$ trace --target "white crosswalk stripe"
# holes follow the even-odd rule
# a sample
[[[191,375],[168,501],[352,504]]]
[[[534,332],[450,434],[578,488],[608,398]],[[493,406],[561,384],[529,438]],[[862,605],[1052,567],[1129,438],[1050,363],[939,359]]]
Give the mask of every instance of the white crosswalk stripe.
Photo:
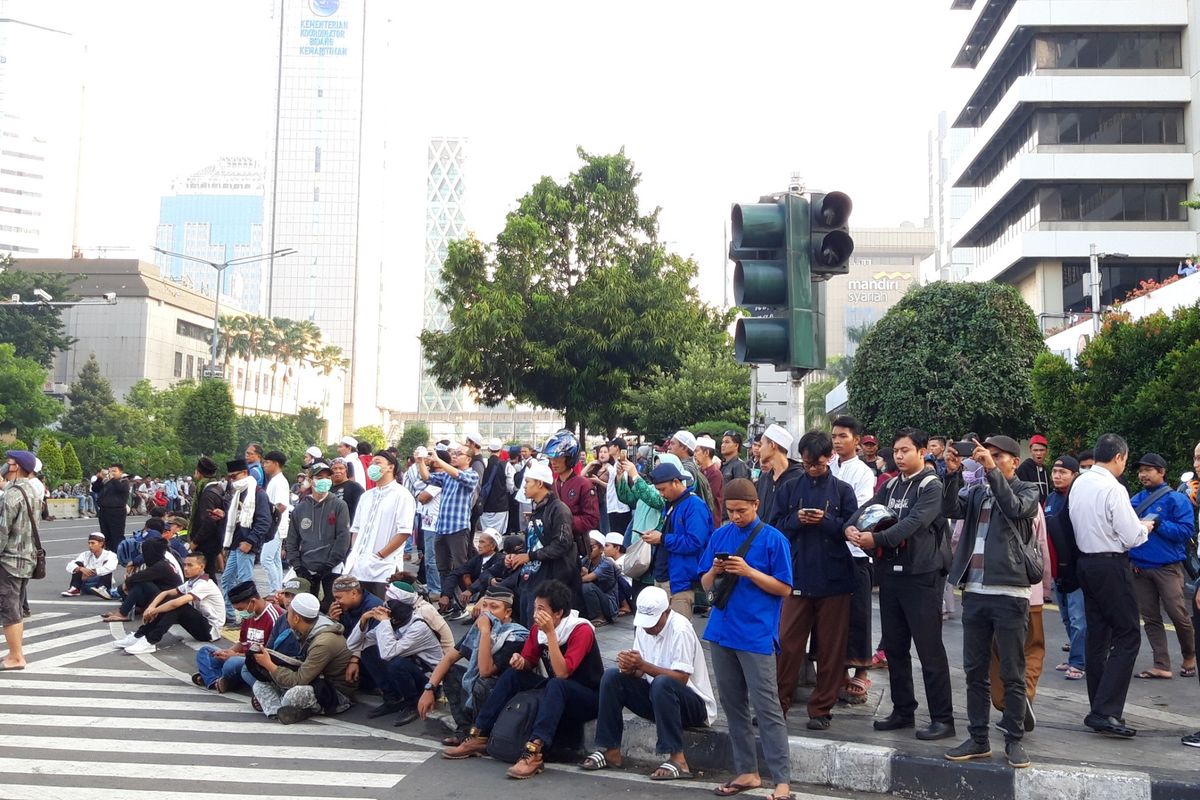
[[[218,695],[179,681],[180,672],[154,660],[132,658],[111,647],[112,633],[90,616],[63,620],[61,614],[29,620],[27,653],[37,653],[25,671],[0,674],[0,797],[9,800],[109,800],[113,797],[147,800],[229,800],[250,796],[260,800],[380,800],[393,797],[406,773],[436,753],[428,744],[335,717],[284,726],[251,709],[247,694]],[[202,791],[190,791],[179,771],[203,776]]]

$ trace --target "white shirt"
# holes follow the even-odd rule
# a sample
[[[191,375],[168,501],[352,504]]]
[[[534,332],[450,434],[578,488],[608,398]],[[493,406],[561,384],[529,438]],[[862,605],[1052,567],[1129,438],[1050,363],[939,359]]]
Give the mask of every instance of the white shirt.
[[[706,709],[707,723],[711,725],[717,717],[717,707],[709,677],[703,649],[690,620],[672,610],[663,629],[657,636],[651,636],[644,628],[635,628],[634,649],[640,653],[643,660],[661,668],[687,673],[689,677],[687,685],[703,699]],[[653,682],[653,677],[645,674],[646,681]]]
[[[631,511],[628,505],[620,501],[616,491],[617,483],[616,481],[617,471],[615,464],[610,463],[604,466],[607,472],[606,507],[608,513],[625,513]]]
[[[831,473],[834,477],[850,485],[853,489],[860,509],[874,496],[876,477],[872,469],[857,456],[843,461],[835,454],[829,465]],[[847,541],[847,546],[854,557],[867,557],[866,553],[858,547]]]
[[[219,588],[213,580],[205,575],[201,575],[182,584],[179,588],[180,593],[192,596],[192,604],[210,624],[211,630],[210,639],[216,639],[220,637],[225,618],[225,611],[224,600]]]
[[[93,554],[90,549],[82,552],[75,559],[68,562],[66,566],[66,571],[71,574],[78,566],[76,562],[82,562],[84,568],[94,570],[97,577],[113,573],[118,565],[117,555],[113,552],[108,550],[102,550],[99,556]]]
[[[287,537],[290,521],[291,500],[290,485],[281,471],[269,479],[265,491],[273,508],[280,503],[284,506],[277,529],[276,540],[283,541]]]
[[[1077,545],[1082,553],[1118,553],[1125,552],[1146,542],[1148,533],[1134,511],[1125,488],[1103,465],[1097,464],[1080,474],[1072,484],[1069,495],[1071,522],[1074,528]]]
[[[361,581],[382,583],[389,581],[392,575],[402,567],[403,547],[397,549],[388,557],[381,559],[376,555],[396,534],[412,534],[416,510],[414,497],[400,482],[393,480],[387,484],[367,490],[360,498],[350,530],[353,538],[351,550],[341,568],[336,570],[341,574],[350,574]]]

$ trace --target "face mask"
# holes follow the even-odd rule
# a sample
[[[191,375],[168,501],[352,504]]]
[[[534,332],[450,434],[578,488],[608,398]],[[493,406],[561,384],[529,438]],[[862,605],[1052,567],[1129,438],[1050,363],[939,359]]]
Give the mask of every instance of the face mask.
[[[382,468],[378,465],[372,464],[367,470],[367,476],[373,481],[379,481],[383,474]]]
[[[237,619],[240,621],[245,621],[250,619],[252,615],[249,611],[243,610],[237,610],[236,613]]]
[[[332,479],[328,478],[317,478],[314,483],[314,490],[318,493],[325,494],[331,491],[332,485]]]

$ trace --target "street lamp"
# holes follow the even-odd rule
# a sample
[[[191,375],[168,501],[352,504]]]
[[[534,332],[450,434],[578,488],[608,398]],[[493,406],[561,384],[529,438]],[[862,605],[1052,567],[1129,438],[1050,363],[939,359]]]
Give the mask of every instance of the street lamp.
[[[215,300],[211,346],[211,357],[209,369],[213,369],[217,360],[219,327],[219,313],[222,272],[229,267],[257,262],[293,254],[298,252],[291,248],[287,248],[271,252],[237,258],[218,263],[185,254],[170,251],[157,247],[151,247],[155,252],[168,256],[203,264],[210,266],[216,270],[217,274],[215,289]]]
[[[1089,277],[1093,315],[1093,330],[1096,335],[1100,332],[1101,310],[1101,278],[1099,270],[1099,261],[1103,258],[1129,258],[1127,253],[1099,253],[1096,244],[1090,244],[1090,273]]]

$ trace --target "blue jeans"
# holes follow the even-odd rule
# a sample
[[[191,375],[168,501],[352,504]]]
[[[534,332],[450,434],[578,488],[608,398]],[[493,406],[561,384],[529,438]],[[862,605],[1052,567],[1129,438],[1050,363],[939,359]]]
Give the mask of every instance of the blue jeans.
[[[225,597],[226,617],[227,622],[236,620],[236,613],[228,598],[230,590],[240,583],[253,580],[254,553],[242,553],[237,547],[228,550],[225,569],[221,577],[221,584],[222,592]]]
[[[668,676],[659,676],[649,683],[644,678],[625,675],[615,668],[609,668],[604,674],[600,685],[599,708],[595,737],[596,749],[620,749],[623,732],[623,709],[627,708],[641,718],[655,721],[657,734],[656,752],[660,754],[673,754],[682,752],[684,748],[682,733],[684,728],[702,725],[707,722],[707,711],[704,701],[692,688]]]
[[[217,649],[213,647],[204,647],[196,652],[196,662],[197,670],[201,675],[207,688],[212,688],[218,679],[223,678],[226,684],[226,691],[244,685],[252,686],[256,681],[245,667],[245,657],[241,656],[231,657],[222,662],[213,656]]]
[[[1086,667],[1085,652],[1087,626],[1083,593],[1082,589],[1078,589],[1068,594],[1060,590],[1055,586],[1056,599],[1060,609],[1060,613],[1068,638],[1070,646],[1068,665],[1084,671]]]
[[[411,658],[404,656],[397,656],[386,662],[382,659],[376,646],[365,647],[361,654],[362,666],[371,676],[375,684],[381,691],[385,702],[415,704],[420,697],[427,679],[427,673]]]
[[[273,540],[263,545],[260,555],[260,562],[266,573],[268,592],[273,593],[277,591],[282,587],[283,575],[281,551],[283,541],[277,536]]]
[[[441,595],[441,581],[437,566],[435,547],[436,543],[437,533],[432,531],[425,531],[423,537],[423,548],[425,561],[426,583],[429,595]]]
[[[554,678],[548,680],[525,670],[508,669],[500,677],[476,718],[475,726],[485,735],[489,733],[510,699],[521,691],[545,687],[531,735],[531,740],[541,740],[544,750],[549,750],[562,723],[575,724],[580,730],[583,724],[597,718],[599,694],[596,690],[589,689],[575,680]]]
[[[139,607],[144,608],[149,606],[161,591],[156,584],[148,582],[130,584],[128,592],[124,595],[120,608],[120,613],[127,617],[131,616],[135,608]]]

